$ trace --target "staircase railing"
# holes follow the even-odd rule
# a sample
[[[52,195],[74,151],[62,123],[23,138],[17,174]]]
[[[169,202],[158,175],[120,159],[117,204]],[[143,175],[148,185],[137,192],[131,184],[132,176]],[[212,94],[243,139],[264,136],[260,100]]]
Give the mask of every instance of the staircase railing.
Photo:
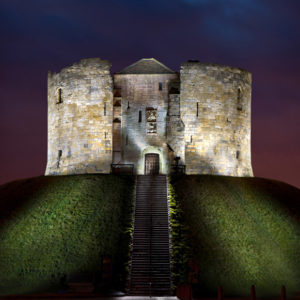
[[[174,164],[176,165],[171,165],[171,172],[177,174],[185,174],[186,170],[186,166],[184,165],[178,165]]]
[[[133,175],[134,173],[134,164],[111,164],[111,172],[112,174],[129,175]]]

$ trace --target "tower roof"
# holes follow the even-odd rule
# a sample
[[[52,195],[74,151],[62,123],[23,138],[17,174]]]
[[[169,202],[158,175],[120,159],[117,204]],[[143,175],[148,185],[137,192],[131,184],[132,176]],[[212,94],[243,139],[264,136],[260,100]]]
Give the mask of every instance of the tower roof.
[[[143,58],[125,68],[118,72],[115,73],[119,74],[171,74],[175,73],[175,72],[154,58]]]

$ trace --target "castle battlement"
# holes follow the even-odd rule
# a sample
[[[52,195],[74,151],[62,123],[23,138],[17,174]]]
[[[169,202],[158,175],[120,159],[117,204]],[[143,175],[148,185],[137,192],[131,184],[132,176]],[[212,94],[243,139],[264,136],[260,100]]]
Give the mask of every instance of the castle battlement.
[[[172,70],[153,58],[142,59],[111,76],[110,71],[111,64],[107,61],[99,58],[84,59],[61,70],[61,73],[48,73],[48,157],[46,175],[59,175],[89,173],[111,173],[111,164],[122,165],[129,164],[134,166],[134,174],[159,173],[168,174],[174,169],[173,165],[185,166],[185,174],[211,174],[235,176],[252,176],[250,137],[251,127],[251,74],[242,69],[190,61],[183,63],[179,74]]]

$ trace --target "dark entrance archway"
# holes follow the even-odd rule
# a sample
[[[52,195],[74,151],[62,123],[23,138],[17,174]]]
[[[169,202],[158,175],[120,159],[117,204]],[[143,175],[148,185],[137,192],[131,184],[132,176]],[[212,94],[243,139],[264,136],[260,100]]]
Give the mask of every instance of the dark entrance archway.
[[[145,175],[152,175],[159,174],[159,154],[151,153],[147,154],[145,154]]]

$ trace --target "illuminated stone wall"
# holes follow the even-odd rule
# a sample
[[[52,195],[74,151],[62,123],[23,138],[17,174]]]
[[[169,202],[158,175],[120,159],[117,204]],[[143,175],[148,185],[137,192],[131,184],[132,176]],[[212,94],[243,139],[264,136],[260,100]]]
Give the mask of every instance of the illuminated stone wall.
[[[121,163],[134,163],[137,174],[144,174],[145,154],[150,153],[156,153],[160,155],[160,173],[168,174],[169,170],[169,149],[166,142],[166,119],[168,107],[168,92],[170,82],[179,76],[175,74],[114,74],[114,86],[120,95],[122,111],[121,121],[122,135],[122,139],[121,143],[122,147]],[[154,119],[150,119],[156,114],[156,122],[148,122]],[[156,133],[150,131],[155,131],[156,126]],[[147,122],[147,115],[149,118]]]
[[[250,136],[251,124],[251,73],[237,68],[194,62],[183,63],[179,75],[153,58],[140,60],[115,74],[112,82],[109,62],[98,58],[82,60],[78,63],[64,69],[59,73],[48,73],[48,157],[46,175],[92,173],[110,173],[111,164],[134,164],[135,174],[145,174],[145,154],[152,153],[160,154],[160,173],[168,174],[175,157],[180,157],[179,164],[186,164],[186,174],[213,174],[235,176],[253,176],[251,162]]]
[[[109,173],[112,160],[112,117],[113,109],[112,104],[113,98],[112,89],[112,79],[110,73],[110,62],[97,58],[93,59],[84,59],[64,69],[59,73],[48,73],[48,158],[47,162],[46,175],[60,174],[101,173]]]
[[[193,62],[182,63],[180,74],[180,115],[185,127],[184,133],[185,147],[185,160],[187,174],[214,174],[234,176],[252,176],[250,140],[251,104],[251,74],[240,69],[223,66]]]
[[[180,94],[172,94],[170,93],[169,97],[169,101],[167,119],[167,142],[170,148],[171,148],[171,152],[169,152],[169,160],[171,164],[175,164],[174,159],[176,157],[180,157],[179,164],[184,164],[185,150],[184,134],[185,128],[184,124],[182,121],[180,115]]]

